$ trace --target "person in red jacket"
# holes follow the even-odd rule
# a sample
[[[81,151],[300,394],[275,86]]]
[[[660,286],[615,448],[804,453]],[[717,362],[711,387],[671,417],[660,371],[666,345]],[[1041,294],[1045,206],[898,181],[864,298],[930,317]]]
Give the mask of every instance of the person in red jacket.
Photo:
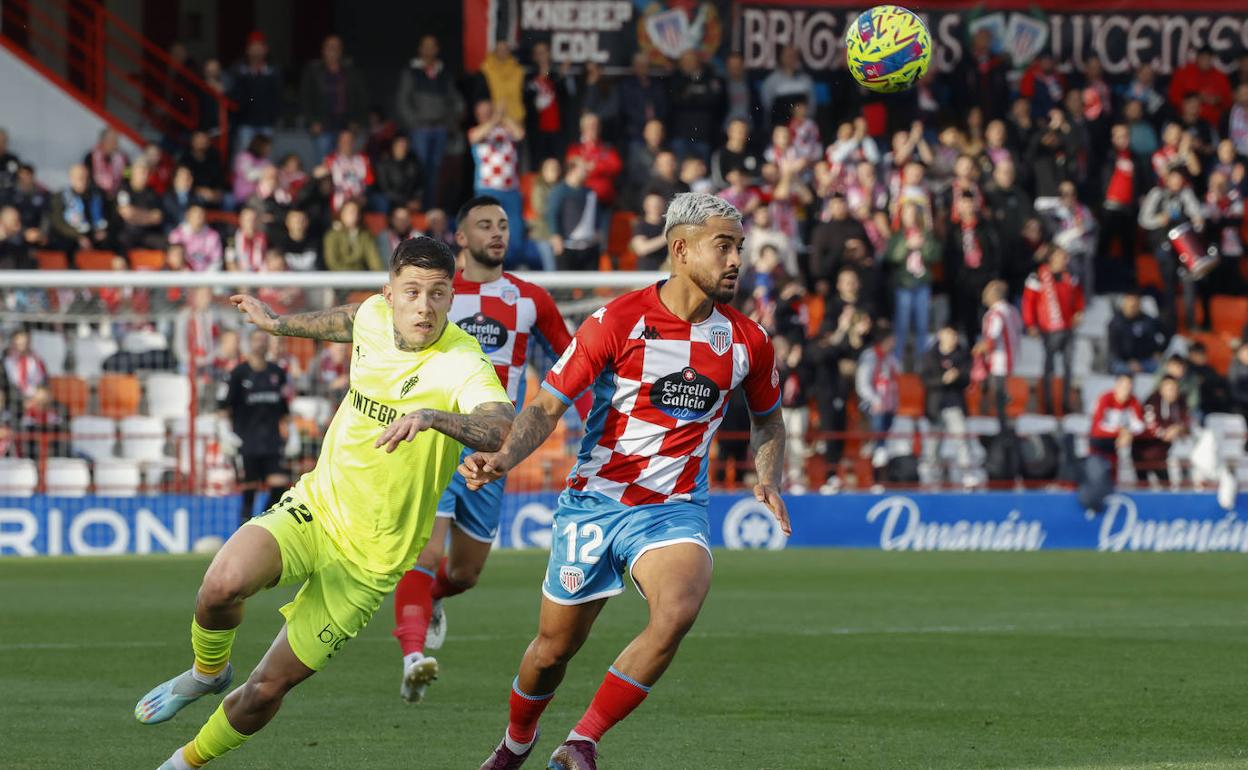
[[[607,243],[607,227],[616,196],[616,180],[623,168],[621,158],[615,149],[600,140],[601,121],[595,113],[585,113],[580,120],[580,141],[567,149],[566,156],[567,163],[579,158],[588,172],[585,186],[594,192],[599,204],[598,213],[598,229],[601,243]]]
[[[1068,271],[1070,257],[1064,249],[1054,246],[1050,251],[1046,262],[1026,279],[1022,300],[1022,317],[1029,334],[1041,336],[1044,344],[1044,358],[1040,403],[1043,411],[1052,414],[1052,381],[1056,358],[1061,357],[1063,370],[1062,405],[1064,413],[1072,411],[1071,396],[1072,362],[1074,331],[1080,320],[1085,306],[1084,292],[1077,278]]]
[[[1214,66],[1214,54],[1212,48],[1205,46],[1197,51],[1194,59],[1175,71],[1169,86],[1168,97],[1177,113],[1181,108],[1184,98],[1191,93],[1199,94],[1201,101],[1200,117],[1214,126],[1221,125],[1222,115],[1231,106],[1232,94],[1230,82],[1226,75]]]
[[[1117,466],[1118,448],[1131,446],[1136,436],[1142,435],[1146,428],[1141,404],[1133,394],[1133,378],[1129,375],[1119,375],[1115,380],[1113,388],[1098,398],[1092,417],[1089,438],[1089,446],[1092,453],[1103,457],[1111,462],[1116,472]]]

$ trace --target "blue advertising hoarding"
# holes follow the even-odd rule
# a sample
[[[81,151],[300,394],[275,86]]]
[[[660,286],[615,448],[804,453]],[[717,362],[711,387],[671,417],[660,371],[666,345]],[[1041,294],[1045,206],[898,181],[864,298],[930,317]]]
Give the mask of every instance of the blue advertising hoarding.
[[[787,495],[794,535],[785,538],[766,509],[751,497],[737,494],[712,494],[709,519],[712,546],[732,548],[841,547],[891,550],[1010,551],[1073,549],[1108,551],[1248,551],[1248,520],[1241,520],[1237,510],[1221,510],[1212,494],[1154,493],[1113,495],[1104,513],[1089,516],[1079,506],[1072,493],[1025,493],[841,495]],[[238,497],[167,496],[123,498],[34,498],[0,498],[0,556],[178,553],[212,549],[229,536],[238,524]],[[506,495],[497,546],[507,548],[549,548],[556,494]]]

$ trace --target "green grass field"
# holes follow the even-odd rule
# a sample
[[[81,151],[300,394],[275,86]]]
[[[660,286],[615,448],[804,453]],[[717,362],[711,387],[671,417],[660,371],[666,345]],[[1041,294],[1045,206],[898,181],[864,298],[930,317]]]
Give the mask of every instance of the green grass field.
[[[603,768],[993,768],[1248,767],[1244,735],[1248,559],[1232,555],[1050,553],[1046,554],[904,554],[834,551],[718,552],[714,588],[705,610],[672,669],[639,711],[604,739]],[[207,561],[198,557],[147,557],[140,559],[0,559],[0,768],[154,768],[193,734],[217,703],[209,697],[162,726],[142,726],[132,718],[133,703],[151,686],[186,667],[193,594]],[[275,722],[240,751],[213,764],[221,768],[476,768],[500,738],[513,671],[535,625],[543,554],[502,552],[494,556],[480,588],[449,603],[450,638],[439,655],[444,673],[423,706],[407,706],[398,699],[399,658],[387,602],[372,624],[327,670],[296,690]],[[607,665],[643,623],[645,606],[633,592],[612,601],[542,722],[546,733],[530,766],[537,768],[582,712]],[[234,658],[244,674],[258,659],[280,624],[275,608],[291,594],[283,589],[252,600]]]

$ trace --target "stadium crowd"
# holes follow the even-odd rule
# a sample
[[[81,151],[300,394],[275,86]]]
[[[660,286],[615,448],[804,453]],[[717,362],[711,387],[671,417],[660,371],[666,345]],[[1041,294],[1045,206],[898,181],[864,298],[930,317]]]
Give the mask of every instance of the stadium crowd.
[[[1123,434],[1137,446],[1137,472],[1154,468],[1163,481],[1166,449],[1210,413],[1248,413],[1248,301],[1242,264],[1248,142],[1248,55],[1229,77],[1213,66],[1213,51],[1198,49],[1168,80],[1146,66],[1112,82],[1094,57],[1070,73],[1044,53],[1018,73],[984,30],[952,73],[931,75],[906,94],[871,97],[803,68],[798,50],[785,48],[774,72],[750,73],[736,52],[713,64],[691,52],[660,67],[640,53],[625,74],[554,61],[544,43],[517,53],[500,41],[478,71],[459,78],[427,35],[401,74],[397,94],[375,94],[334,35],[295,80],[269,63],[265,36],[254,32],[238,65],[203,62],[202,77],[234,101],[230,158],[218,157],[214,109],[190,136],[166,136],[129,158],[108,129],[69,172],[69,186],[49,192],[0,131],[0,268],[79,267],[243,272],[380,270],[397,242],[419,232],[454,243],[454,208],[472,193],[498,197],[513,221],[508,265],[529,270],[664,269],[663,210],[674,193],[691,190],[719,194],[743,212],[747,239],[738,303],[776,339],[797,487],[807,484],[803,461],[814,446],[823,460],[814,483],[832,492],[852,465],[844,435],[864,428],[882,440],[899,414],[926,418],[935,431],[966,432],[966,418],[986,413],[1006,427],[1022,413],[1090,415],[1091,451],[1111,453]],[[170,313],[172,368],[194,347],[205,383],[222,382],[241,357],[238,335],[213,312],[209,291],[4,291],[5,309],[14,313]],[[55,428],[64,422],[24,328],[10,328],[0,409],[0,453],[24,451],[13,431]],[[287,355],[298,389],[331,395],[345,387],[346,354],[333,345],[300,362]],[[1185,278],[1185,247],[1215,245],[1222,260],[1203,280]],[[1131,375],[1142,400],[1112,401],[1111,374]],[[863,448],[880,480],[891,472],[885,440]],[[278,289],[260,293],[275,308],[296,309],[306,294]],[[744,456],[728,425],[720,456]],[[1187,224],[1195,241],[1169,236]]]

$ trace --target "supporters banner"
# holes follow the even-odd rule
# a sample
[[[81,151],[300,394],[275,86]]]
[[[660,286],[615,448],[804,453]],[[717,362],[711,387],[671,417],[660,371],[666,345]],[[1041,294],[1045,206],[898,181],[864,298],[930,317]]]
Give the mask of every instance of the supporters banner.
[[[550,44],[554,61],[578,64],[591,61],[613,68],[627,67],[637,50],[645,53],[658,63],[662,57],[674,59],[689,50],[695,50],[707,57],[715,56],[728,38],[731,2],[726,0],[494,0],[490,5],[492,27],[497,38],[507,40],[525,52],[538,42]]]
[[[1086,515],[1071,493],[917,494],[879,495],[786,495],[795,532],[786,540],[769,512],[749,495],[713,494],[708,515],[712,546],[734,549],[781,549],[787,547],[843,547],[905,551],[1027,551],[1049,549],[1136,551],[1248,552],[1248,521],[1220,508],[1212,494],[1174,493],[1119,494],[1112,496],[1104,514]],[[0,499],[0,556],[140,554],[209,551],[220,545],[238,525],[238,497],[175,496],[122,498],[89,497],[72,499],[39,497]],[[506,495],[498,547],[549,549],[556,493]]]
[[[1100,58],[1109,76],[1124,76],[1146,63],[1166,75],[1186,63],[1190,50],[1207,44],[1215,50],[1218,66],[1229,73],[1236,65],[1236,59],[1248,49],[1248,7],[1213,0],[1208,2],[1076,2],[1057,0],[1034,5],[1020,2],[993,3],[991,9],[955,0],[944,3],[935,2],[907,4],[926,20],[935,42],[935,66],[940,73],[952,71],[965,53],[970,35],[981,28],[992,29],[998,48],[1009,54],[1016,66],[1024,66],[1042,50],[1053,51],[1061,70],[1081,69],[1088,57]],[[843,35],[847,25],[866,6],[834,0],[746,0],[735,4],[732,49],[742,51],[747,68],[760,71],[775,68],[780,49],[792,43],[800,50],[805,66],[815,72],[844,67]]]

